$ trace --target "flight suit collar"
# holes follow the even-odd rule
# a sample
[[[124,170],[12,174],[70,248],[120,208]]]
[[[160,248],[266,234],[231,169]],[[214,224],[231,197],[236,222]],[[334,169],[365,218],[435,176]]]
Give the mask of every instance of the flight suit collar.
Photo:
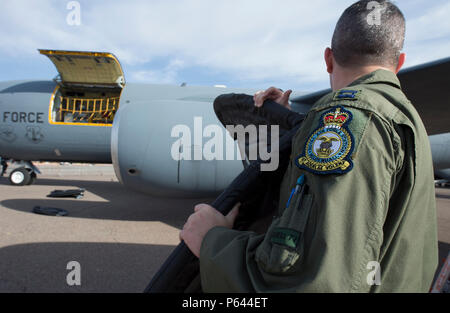
[[[354,86],[362,84],[378,84],[383,83],[391,85],[400,89],[401,89],[401,85],[397,75],[390,71],[388,70],[380,69],[375,71],[361,77],[352,82],[348,87]]]
[[[312,106],[311,111],[319,111],[327,107],[332,106],[337,100],[341,101],[346,99],[342,99],[344,98],[335,99],[335,96],[342,92],[348,92],[348,90],[359,90],[364,89],[364,85],[388,85],[401,90],[401,85],[399,80],[396,74],[388,70],[383,69],[379,69],[367,74],[362,76],[357,79],[347,86],[343,88],[330,93],[320,99]],[[360,96],[352,98],[350,102],[354,102],[354,100],[360,99]]]

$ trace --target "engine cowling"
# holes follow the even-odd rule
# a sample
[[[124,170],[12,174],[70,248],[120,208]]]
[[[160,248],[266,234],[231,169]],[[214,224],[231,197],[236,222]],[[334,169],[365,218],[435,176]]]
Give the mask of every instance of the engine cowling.
[[[199,160],[193,159],[208,139],[203,137],[204,131],[209,124],[222,130],[224,148],[231,138],[216,117],[211,102],[204,102],[173,100],[140,100],[138,101],[127,101],[121,104],[115,117],[112,129],[111,144],[112,161],[116,175],[125,186],[141,192],[164,196],[191,197],[216,195],[228,186],[231,181],[243,170],[243,163],[238,157],[233,160],[224,160],[218,159],[208,160],[203,157]],[[180,142],[180,137],[173,136],[177,126],[190,131],[191,141],[189,146],[189,140]],[[192,151],[192,156],[190,160],[181,158],[181,152]],[[200,130],[203,139],[200,146],[198,139]],[[204,129],[200,129],[198,122],[201,120]],[[233,142],[234,148],[238,151],[238,145]],[[177,142],[181,146],[177,148]]]
[[[445,133],[443,134],[433,135],[429,136],[430,144],[432,152],[433,163],[435,171],[439,170],[450,169],[450,157],[449,159],[450,151],[450,133]]]

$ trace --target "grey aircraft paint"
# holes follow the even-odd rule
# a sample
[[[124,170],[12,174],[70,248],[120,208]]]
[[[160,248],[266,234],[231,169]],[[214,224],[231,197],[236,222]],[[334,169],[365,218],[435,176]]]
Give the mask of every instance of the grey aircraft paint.
[[[185,125],[194,130],[194,117],[201,117],[203,126],[214,124],[219,126],[226,133],[215,115],[212,105],[214,98],[223,93],[223,88],[185,86],[183,87],[163,85],[155,86],[140,84],[128,84],[123,91],[121,103],[113,125],[112,146],[112,156],[115,172],[122,183],[139,191],[162,195],[182,196],[184,197],[216,194],[225,188],[243,169],[243,164],[241,160],[176,160],[171,155],[171,146],[178,139],[170,136],[172,128],[177,125]],[[228,92],[255,92],[250,90],[224,89]],[[188,149],[195,150],[193,145]]]
[[[110,150],[110,127],[94,127],[66,125],[51,125],[48,121],[49,107],[51,96],[57,84],[52,81],[18,81],[0,83],[0,155],[5,158],[20,160],[47,161],[63,161],[84,162],[111,163]]]
[[[432,152],[433,162],[434,168],[436,172],[441,170],[450,169],[450,133],[441,134],[429,136]]]

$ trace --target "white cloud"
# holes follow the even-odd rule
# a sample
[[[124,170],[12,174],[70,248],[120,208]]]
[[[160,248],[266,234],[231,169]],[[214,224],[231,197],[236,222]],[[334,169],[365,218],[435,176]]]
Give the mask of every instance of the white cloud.
[[[0,58],[37,58],[36,48],[108,51],[117,55],[122,64],[133,68],[126,76],[128,80],[169,83],[176,82],[180,69],[201,67],[228,74],[238,81],[265,81],[288,80],[297,86],[305,82],[327,85],[328,77],[324,69],[322,57],[324,48],[329,45],[334,26],[340,14],[353,0],[338,1],[332,0],[305,1],[291,0],[278,1],[248,0],[213,1],[209,0],[187,0],[81,1],[81,26],[68,26],[65,19],[69,12],[66,7],[68,1],[44,0],[23,0],[7,1],[2,0],[0,15]],[[409,21],[407,46],[411,51],[408,65],[412,65],[444,56],[449,50],[449,21],[445,19],[450,12],[449,4],[438,6],[424,0],[420,0],[428,9],[421,15]],[[159,59],[172,60],[160,69],[147,68],[149,63]],[[423,41],[433,39],[432,45],[422,50]],[[400,7],[408,7],[408,1],[397,1]]]
[[[450,56],[450,3],[437,1],[431,5],[427,5],[423,4],[421,9],[423,10],[421,15],[411,19],[407,20],[407,31],[405,45],[405,50],[407,54],[407,59],[408,65],[413,65]]]
[[[142,70],[132,71],[130,74],[130,80],[138,82],[142,82],[160,84],[173,84],[177,83],[177,72],[184,67],[184,61],[178,59],[174,59],[162,70]]]

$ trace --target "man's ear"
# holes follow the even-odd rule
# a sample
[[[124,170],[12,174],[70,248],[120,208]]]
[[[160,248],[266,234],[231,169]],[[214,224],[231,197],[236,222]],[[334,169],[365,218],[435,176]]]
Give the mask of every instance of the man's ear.
[[[325,50],[324,55],[325,62],[327,67],[327,71],[330,75],[333,71],[333,53],[331,49],[332,48],[327,47]]]
[[[397,74],[400,70],[404,64],[406,59],[406,55],[405,53],[401,53],[399,57],[398,64],[396,70],[395,74],[396,73]]]

